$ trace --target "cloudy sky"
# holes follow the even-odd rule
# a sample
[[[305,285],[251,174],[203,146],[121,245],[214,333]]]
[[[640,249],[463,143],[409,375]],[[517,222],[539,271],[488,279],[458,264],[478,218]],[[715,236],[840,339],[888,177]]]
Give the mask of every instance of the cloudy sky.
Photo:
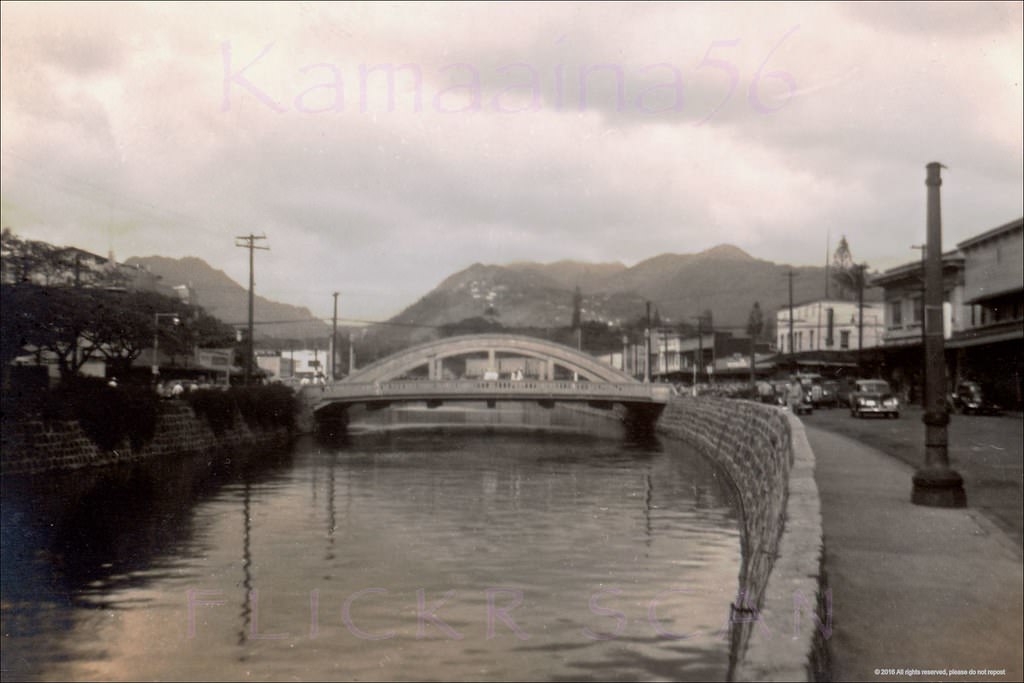
[[[800,265],[824,261],[827,237],[848,236],[855,258],[881,269],[914,259],[924,235],[925,163],[944,162],[943,211],[946,246],[1023,214],[1022,4],[513,4],[18,4],[2,5],[2,223],[21,235],[124,257],[197,255],[245,283],[248,259],[233,236],[265,233],[271,250],[257,255],[257,291],[330,316],[332,291],[340,289],[342,316],[377,320],[398,312],[453,272],[471,264],[570,259],[632,263],[665,252],[688,253],[730,242],[761,258]]]

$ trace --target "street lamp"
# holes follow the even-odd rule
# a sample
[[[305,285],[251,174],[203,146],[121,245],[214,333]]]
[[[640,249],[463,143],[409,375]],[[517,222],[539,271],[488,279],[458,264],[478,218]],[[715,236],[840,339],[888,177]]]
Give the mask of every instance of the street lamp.
[[[160,317],[172,318],[172,324],[176,325],[180,324],[180,319],[177,313],[155,313],[154,337],[152,365],[152,374],[155,380],[159,376],[158,353],[159,331]]]

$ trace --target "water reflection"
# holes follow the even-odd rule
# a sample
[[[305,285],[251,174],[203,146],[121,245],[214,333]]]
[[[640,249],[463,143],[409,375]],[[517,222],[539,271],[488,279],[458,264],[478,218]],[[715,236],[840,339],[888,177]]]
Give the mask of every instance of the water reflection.
[[[499,422],[490,434],[451,425],[435,428],[439,413],[430,411],[415,430],[378,431],[393,414],[353,421],[353,435],[330,443],[302,441],[291,454],[275,458],[236,457],[229,461],[183,460],[40,481],[3,482],[3,660],[4,677],[55,679],[288,679],[692,679],[723,678],[728,661],[725,638],[718,636],[735,592],[739,558],[738,526],[728,488],[705,462],[668,444],[627,442],[605,422],[549,411],[549,432],[523,431],[509,415],[489,414]],[[664,637],[659,630],[699,635],[679,642]],[[622,632],[603,642],[585,634],[613,632],[620,624]],[[190,590],[206,597],[193,605],[185,599]],[[648,618],[652,602],[657,602],[657,624]]]

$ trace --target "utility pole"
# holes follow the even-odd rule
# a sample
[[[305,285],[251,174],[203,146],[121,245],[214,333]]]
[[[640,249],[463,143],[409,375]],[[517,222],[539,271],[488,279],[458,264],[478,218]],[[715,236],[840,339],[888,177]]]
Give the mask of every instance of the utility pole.
[[[949,467],[947,427],[949,418],[945,395],[946,391],[943,318],[942,244],[940,190],[942,165],[937,162],[927,164],[927,237],[924,310],[926,370],[926,390],[927,402],[923,420],[925,424],[925,464],[913,475],[912,503],[931,507],[966,507],[966,496],[961,475]]]
[[[651,302],[647,300],[646,305],[645,349],[644,370],[644,383],[650,383],[651,379],[650,365],[651,345]]]
[[[337,313],[338,297],[340,293],[336,291],[333,294],[334,304],[333,309],[332,330],[331,353],[331,370],[330,375],[332,382],[337,380],[337,374],[336,369],[338,353],[337,350]]]
[[[263,250],[269,250],[269,246],[257,246],[255,241],[267,239],[265,235],[256,236],[251,233],[245,236],[236,236],[236,247],[248,248],[249,252],[249,281],[248,304],[248,336],[244,372],[244,385],[250,384],[253,371],[254,345],[254,251],[258,249]]]
[[[830,275],[830,256],[829,252],[830,248],[830,231],[827,229],[826,248],[825,275],[825,299],[829,299]]]
[[[862,361],[863,339],[863,317],[865,273],[868,264],[855,264],[854,268],[857,274],[858,300],[858,335],[857,360],[858,374],[863,376]]]
[[[356,368],[355,361],[355,350],[351,332],[348,336],[349,348],[349,355],[348,374],[350,375],[354,372]]]
[[[796,360],[794,348],[794,314],[793,291],[793,279],[797,274],[791,269],[786,275],[788,278],[789,311],[788,332],[788,344],[791,361],[791,369],[795,374],[796,368]]]
[[[701,382],[703,371],[703,314],[702,313],[697,317],[698,327],[698,353],[696,361],[696,378],[697,384]]]

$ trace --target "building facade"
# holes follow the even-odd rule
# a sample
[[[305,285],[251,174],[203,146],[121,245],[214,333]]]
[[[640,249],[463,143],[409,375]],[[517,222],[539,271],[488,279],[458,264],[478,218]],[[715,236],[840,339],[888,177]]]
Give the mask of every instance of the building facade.
[[[1024,367],[1022,363],[1022,343],[1024,339],[1024,217],[974,236],[957,245],[964,258],[963,301],[968,319],[961,329],[955,329],[947,347],[953,351],[952,364],[956,378],[978,381],[992,393],[994,399],[1003,406],[1021,408],[1024,391]]]
[[[1022,390],[1021,345],[1024,335],[1024,219],[1018,219],[958,243],[956,250],[943,254],[943,333],[946,351],[947,381],[951,386],[963,380],[982,382],[1001,405],[1020,407]],[[873,279],[872,284],[885,290],[885,332],[883,338],[887,376],[896,385],[904,389],[910,400],[915,400],[923,385],[923,262],[916,260],[887,271]]]
[[[780,354],[799,354],[808,352],[835,351],[854,351],[881,346],[885,327],[883,306],[876,302],[864,302],[863,307],[863,325],[861,325],[861,309],[857,303],[843,300],[824,299],[798,304],[793,307],[792,343],[790,339],[790,309],[785,307],[776,312],[777,349]]]

